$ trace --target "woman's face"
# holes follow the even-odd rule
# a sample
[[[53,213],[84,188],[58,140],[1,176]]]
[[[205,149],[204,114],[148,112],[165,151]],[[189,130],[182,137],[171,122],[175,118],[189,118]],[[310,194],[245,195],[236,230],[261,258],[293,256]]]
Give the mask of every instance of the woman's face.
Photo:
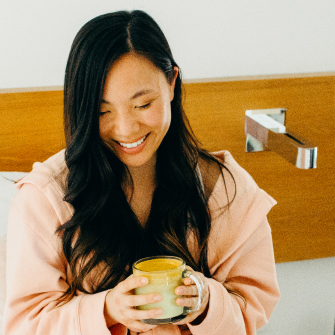
[[[107,76],[100,108],[100,118],[99,125],[101,138],[107,147],[111,149],[120,160],[129,167],[138,167],[150,163],[155,163],[157,150],[168,130],[171,122],[171,108],[170,103],[174,96],[175,81],[179,69],[175,68],[175,76],[171,85],[167,80],[163,72],[159,69],[147,58],[132,53],[128,53],[115,62]]]

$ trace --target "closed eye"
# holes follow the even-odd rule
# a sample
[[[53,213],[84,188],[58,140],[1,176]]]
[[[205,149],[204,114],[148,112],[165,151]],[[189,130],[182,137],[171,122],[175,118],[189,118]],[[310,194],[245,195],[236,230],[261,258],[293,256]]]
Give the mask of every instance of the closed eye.
[[[151,104],[151,102],[148,102],[150,103],[140,106],[136,106],[135,108],[141,109],[145,109],[149,107]]]

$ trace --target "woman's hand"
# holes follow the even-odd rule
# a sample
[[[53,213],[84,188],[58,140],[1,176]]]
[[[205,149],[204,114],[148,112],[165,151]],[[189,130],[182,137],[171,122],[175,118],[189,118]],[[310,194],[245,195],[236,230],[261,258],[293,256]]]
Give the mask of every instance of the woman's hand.
[[[139,332],[145,332],[158,326],[145,324],[138,320],[154,318],[163,314],[163,310],[160,308],[148,310],[138,310],[133,307],[150,303],[155,303],[161,301],[162,297],[160,294],[134,295],[132,291],[138,287],[148,285],[148,279],[144,277],[140,277],[134,278],[132,274],[128,278],[121,282],[107,293],[105,301],[105,317],[108,328],[114,324],[119,323],[124,325],[132,331]]]
[[[191,278],[184,278],[184,286],[178,286],[175,290],[176,295],[182,295],[185,297],[177,298],[176,301],[177,305],[182,306],[194,308],[197,304],[198,300],[198,292],[197,288],[195,284]],[[195,312],[189,314],[182,320],[174,324],[179,325],[190,323],[207,311],[208,304],[209,300],[209,291],[208,287],[207,278],[203,274],[199,272],[194,272],[199,276],[203,282],[204,286],[202,303],[199,310]],[[199,323],[204,319],[202,317]]]

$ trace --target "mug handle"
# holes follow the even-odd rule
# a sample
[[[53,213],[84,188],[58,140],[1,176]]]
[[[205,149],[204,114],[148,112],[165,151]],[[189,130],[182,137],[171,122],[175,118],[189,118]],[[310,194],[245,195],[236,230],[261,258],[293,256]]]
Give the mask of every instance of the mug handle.
[[[184,307],[184,313],[182,314],[187,314],[195,312],[199,310],[201,305],[203,301],[204,288],[204,284],[199,275],[192,271],[188,270],[184,270],[182,274],[182,278],[190,278],[193,280],[197,287],[198,293],[198,300],[197,304],[194,308],[188,307]]]

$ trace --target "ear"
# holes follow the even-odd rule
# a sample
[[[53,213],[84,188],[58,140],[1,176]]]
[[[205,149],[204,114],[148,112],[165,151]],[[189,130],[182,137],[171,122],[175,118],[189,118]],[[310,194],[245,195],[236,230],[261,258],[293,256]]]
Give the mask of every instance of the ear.
[[[174,99],[174,95],[175,83],[179,73],[179,69],[176,65],[174,68],[174,77],[170,85],[170,102]]]

